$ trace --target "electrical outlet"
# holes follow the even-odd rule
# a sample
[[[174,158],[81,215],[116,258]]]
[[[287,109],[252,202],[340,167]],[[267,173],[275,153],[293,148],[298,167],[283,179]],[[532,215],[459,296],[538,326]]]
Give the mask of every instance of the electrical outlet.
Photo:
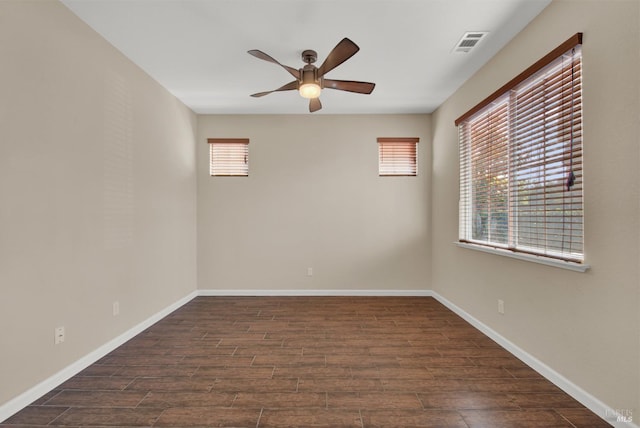
[[[56,327],[54,331],[54,342],[56,345],[64,342],[65,340],[65,329],[62,325],[61,327]]]
[[[307,270],[307,276],[313,276],[313,269],[312,267],[308,267]]]
[[[114,301],[113,304],[112,311],[113,309],[113,316],[118,316],[120,312],[119,303],[118,301]]]
[[[505,313],[504,306],[504,301],[500,299],[498,301],[498,312],[499,314],[503,314]]]

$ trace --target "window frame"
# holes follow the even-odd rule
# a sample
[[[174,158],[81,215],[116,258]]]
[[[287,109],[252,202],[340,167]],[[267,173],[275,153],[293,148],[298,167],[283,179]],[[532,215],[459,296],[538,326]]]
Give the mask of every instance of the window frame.
[[[207,142],[209,146],[209,175],[212,177],[248,177],[249,173],[249,138],[208,138]],[[222,149],[221,153],[215,153],[216,148]],[[245,158],[242,162],[237,159],[241,157]],[[215,165],[216,161],[221,162],[221,165]]]
[[[378,149],[378,175],[382,177],[393,176],[418,176],[418,148],[419,138],[415,137],[377,137]],[[384,159],[385,153],[390,154],[390,159]],[[397,152],[394,148],[398,148]]]
[[[582,174],[581,55],[582,33],[577,33],[537,62],[457,119],[454,124],[459,127],[460,167],[459,246],[584,272],[589,267],[584,258],[584,197],[582,189]],[[522,181],[523,171],[529,173],[535,168],[513,155],[524,147],[528,149],[535,144],[545,153],[561,145],[563,153],[560,157],[550,161],[544,158],[541,184],[536,184],[535,190],[541,192],[544,200],[551,199],[560,180],[558,176],[546,171],[548,165],[562,164],[563,172],[568,158],[572,174],[574,157],[579,161],[577,188],[568,190],[572,198],[580,198],[574,205],[562,206],[560,217],[551,217],[548,223],[546,201],[544,207],[544,221],[530,220],[519,230],[517,215],[523,199],[517,186]],[[545,134],[541,142],[538,137],[535,143],[528,141],[518,124],[524,114],[516,110],[517,99],[525,88],[531,88],[532,84],[546,89],[549,84],[544,73],[564,79],[564,57],[574,49],[578,50],[577,61],[571,53],[570,66],[570,94],[565,96],[563,81],[553,88],[556,93],[561,86],[560,105],[556,110],[559,124],[555,127],[564,131],[571,129],[569,157],[564,155],[567,136],[550,138]],[[498,224],[495,231],[502,231],[501,242],[492,238],[487,226],[479,238],[474,235],[477,231],[471,211],[478,208],[479,201],[497,204],[501,199],[506,200],[506,226]],[[562,219],[562,241],[560,249],[556,251],[552,240],[542,239],[533,246],[521,244],[532,227],[549,235],[557,229],[553,229],[558,218]],[[579,130],[578,145],[574,154],[574,103],[576,87],[579,98]],[[483,162],[490,161],[489,166],[483,165],[476,171],[491,171],[488,176],[493,177],[480,188],[482,173],[475,178],[471,175],[477,158]],[[526,107],[535,107],[547,111],[547,100],[539,102],[522,101]],[[541,129],[546,132],[551,126],[545,121],[532,121],[536,129]],[[564,224],[577,220],[579,229],[565,231]],[[492,184],[498,177],[506,177],[506,186]],[[578,79],[574,84],[574,64],[580,65]],[[567,125],[567,119],[562,119],[570,109],[571,123]],[[564,239],[568,234],[570,245],[566,251]],[[569,109],[565,104],[565,97],[571,100]],[[526,203],[533,204],[532,196],[528,196]],[[486,215],[493,216],[490,205]],[[493,213],[500,213],[500,208],[494,208]],[[476,133],[475,138],[470,135],[474,128]],[[498,169],[494,172],[495,163]]]

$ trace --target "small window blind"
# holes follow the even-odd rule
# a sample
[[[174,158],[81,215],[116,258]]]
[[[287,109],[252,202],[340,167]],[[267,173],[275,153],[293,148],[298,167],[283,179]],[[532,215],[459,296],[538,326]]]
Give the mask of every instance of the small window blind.
[[[213,139],[208,139],[210,150],[210,176],[248,176],[248,149],[249,139]]]
[[[417,176],[417,144],[420,138],[378,138],[379,158],[379,176]]]
[[[582,101],[582,87],[581,36],[566,42],[549,56],[534,65],[537,69],[524,78],[519,75],[515,84],[460,119],[456,123],[459,127],[460,159],[460,198],[459,237],[461,241],[581,263],[584,259],[583,242]]]

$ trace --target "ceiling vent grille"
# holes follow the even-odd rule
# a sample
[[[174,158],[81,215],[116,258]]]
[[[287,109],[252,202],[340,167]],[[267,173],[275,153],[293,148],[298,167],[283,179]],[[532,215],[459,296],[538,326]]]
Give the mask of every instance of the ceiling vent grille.
[[[480,42],[482,38],[488,34],[488,32],[479,32],[468,32],[464,34],[453,50],[454,53],[467,53],[471,51]]]

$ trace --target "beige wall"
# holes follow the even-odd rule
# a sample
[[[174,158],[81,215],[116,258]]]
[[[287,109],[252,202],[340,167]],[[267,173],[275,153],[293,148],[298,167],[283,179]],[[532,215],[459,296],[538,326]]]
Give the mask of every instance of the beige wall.
[[[0,130],[0,338],[0,405],[45,379],[196,289],[195,229],[196,225],[195,138],[196,116],[57,1],[0,1]],[[66,342],[56,347],[53,343],[55,326],[66,326]],[[112,302],[119,301],[121,316],[112,317]]]
[[[430,266],[429,241],[430,186],[431,164],[430,119],[427,115],[342,116],[301,114],[290,116],[200,116],[198,122],[198,288],[203,289],[358,289],[427,289]],[[419,173],[417,177],[378,177],[376,137],[419,137]],[[249,153],[250,177],[209,177],[207,138],[240,137],[250,138]],[[307,267],[313,267],[313,277],[307,276]]]
[[[633,410],[634,421],[640,415],[639,278],[640,215],[639,82],[640,1],[554,1],[523,31],[433,114],[433,197],[432,288],[612,408]],[[457,238],[458,178],[458,152],[455,119],[474,105],[576,32],[583,32],[584,89],[585,229],[586,261],[593,267],[586,273],[578,273],[459,248],[452,244]],[[506,315],[497,314],[497,299],[505,300]]]

